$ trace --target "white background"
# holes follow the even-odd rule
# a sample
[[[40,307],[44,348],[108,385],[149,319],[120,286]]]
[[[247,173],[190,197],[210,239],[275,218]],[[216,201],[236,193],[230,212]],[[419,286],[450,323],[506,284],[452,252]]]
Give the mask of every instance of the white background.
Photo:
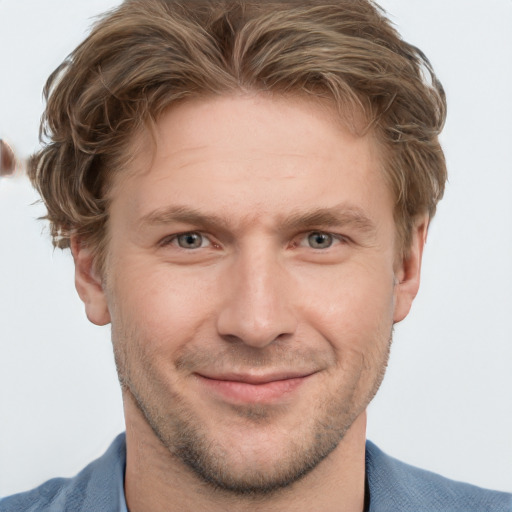
[[[512,492],[512,0],[387,0],[381,1],[406,39],[423,49],[430,58],[448,93],[449,115],[443,141],[449,165],[450,183],[431,230],[425,256],[422,288],[409,318],[397,327],[390,367],[381,391],[369,409],[369,437],[388,452],[404,460],[460,480]],[[72,263],[69,254],[53,251],[43,223],[34,219],[44,211],[30,204],[37,199],[24,177],[0,178],[0,495],[26,490],[53,476],[70,476],[104,451],[116,433],[123,430],[122,405],[111,354],[108,329],[89,325],[73,287]],[[0,0],[0,136],[10,140],[18,153],[25,156],[37,147],[38,120],[42,110],[41,89],[46,78],[83,37],[92,17],[118,3],[113,0]]]

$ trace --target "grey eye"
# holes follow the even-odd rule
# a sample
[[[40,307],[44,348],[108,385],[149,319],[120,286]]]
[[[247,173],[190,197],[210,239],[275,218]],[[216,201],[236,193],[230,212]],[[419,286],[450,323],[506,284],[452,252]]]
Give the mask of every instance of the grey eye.
[[[180,247],[186,249],[195,249],[200,248],[203,244],[203,237],[200,233],[194,232],[190,232],[188,233],[184,233],[176,237],[177,242]]]
[[[319,232],[313,232],[308,235],[308,242],[310,247],[316,249],[325,249],[330,247],[333,243],[333,236],[327,233]]]

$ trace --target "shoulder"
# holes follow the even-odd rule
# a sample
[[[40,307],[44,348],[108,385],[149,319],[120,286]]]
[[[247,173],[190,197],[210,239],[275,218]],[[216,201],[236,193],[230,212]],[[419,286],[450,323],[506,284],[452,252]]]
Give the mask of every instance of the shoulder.
[[[73,478],[58,478],[50,480],[35,489],[0,499],[0,512],[65,512],[108,511],[117,510],[121,511],[126,510],[123,487],[126,452],[124,433],[117,437],[104,455],[87,466]]]
[[[454,511],[467,512],[473,511],[486,512],[512,512],[512,494],[489,490],[448,479],[434,473],[411,466],[388,456],[368,440],[366,448],[366,464],[370,495],[370,512],[401,511],[418,512],[422,511],[437,512],[450,512]]]

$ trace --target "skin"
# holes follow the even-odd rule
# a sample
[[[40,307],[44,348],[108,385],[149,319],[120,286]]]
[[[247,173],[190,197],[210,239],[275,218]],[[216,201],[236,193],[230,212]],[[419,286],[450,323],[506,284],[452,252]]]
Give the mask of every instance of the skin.
[[[361,137],[350,134],[328,105],[302,98],[241,94],[190,101],[169,109],[155,125],[155,145],[145,144],[127,169],[115,177],[111,193],[108,257],[103,277],[95,272],[91,250],[74,237],[72,244],[76,265],[76,284],[90,320],[100,326],[111,321],[114,350],[123,393],[127,430],[127,459],[125,493],[130,511],[303,510],[363,510],[366,409],[383,377],[387,362],[393,324],[405,318],[418,289],[421,258],[428,220],[418,219],[407,259],[399,260],[392,197],[383,178],[379,148],[371,134]]]

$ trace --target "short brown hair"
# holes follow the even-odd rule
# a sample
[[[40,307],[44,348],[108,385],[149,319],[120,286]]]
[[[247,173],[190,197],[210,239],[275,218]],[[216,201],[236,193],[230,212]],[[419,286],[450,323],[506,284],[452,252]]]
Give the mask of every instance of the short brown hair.
[[[107,190],[111,174],[119,169],[129,150],[127,142],[150,121],[155,120],[175,102],[192,97],[223,94],[239,89],[306,95],[330,99],[345,118],[357,113],[364,116],[366,128],[374,130],[383,148],[385,173],[395,198],[395,219],[402,248],[407,249],[414,220],[420,214],[434,215],[437,203],[443,194],[446,177],[445,159],[438,140],[446,115],[445,96],[429,62],[420,50],[402,40],[379,7],[370,0],[285,0],[281,1],[235,0],[128,0],[96,23],[91,33],[49,78],[45,88],[47,105],[42,124],[43,148],[31,159],[30,176],[47,207],[54,245],[68,248],[73,231],[96,250],[101,265],[108,214]]]

